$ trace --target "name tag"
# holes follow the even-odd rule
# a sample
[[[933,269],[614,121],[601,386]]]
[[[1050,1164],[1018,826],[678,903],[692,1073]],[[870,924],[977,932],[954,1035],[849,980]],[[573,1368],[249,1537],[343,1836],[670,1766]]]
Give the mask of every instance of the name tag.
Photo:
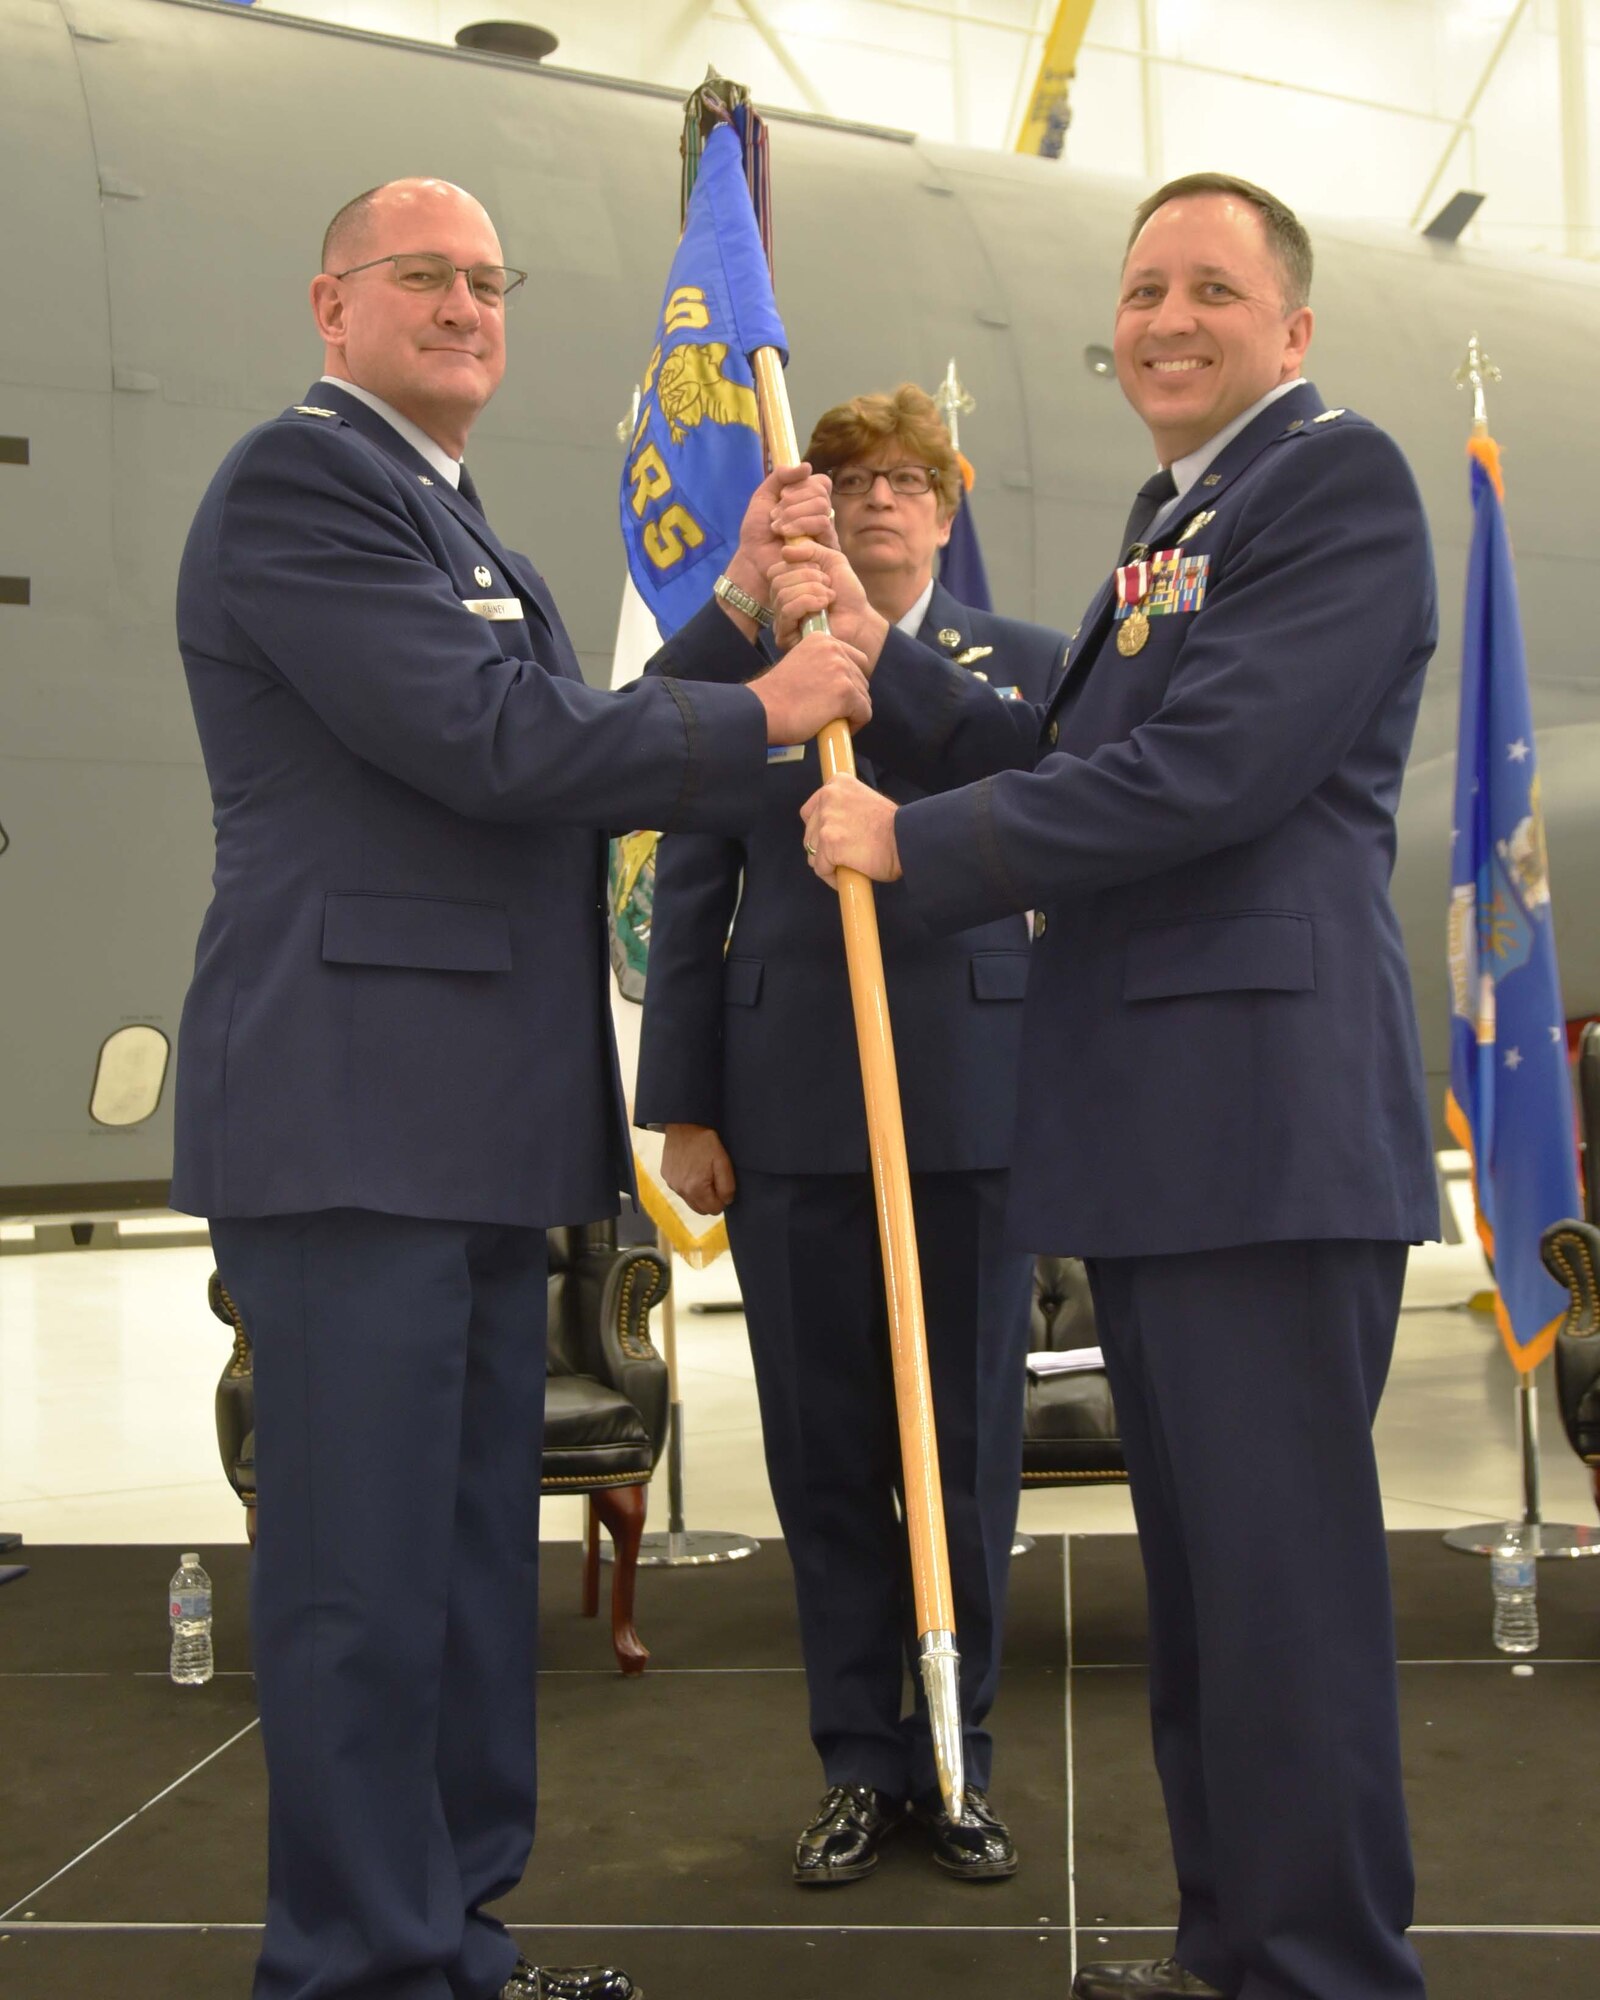
[[[464,608],[476,615],[492,621],[521,621],[525,615],[521,600],[514,598],[483,598],[462,600]]]
[[[801,743],[791,745],[768,745],[766,756],[768,765],[793,764],[804,760],[806,746]]]

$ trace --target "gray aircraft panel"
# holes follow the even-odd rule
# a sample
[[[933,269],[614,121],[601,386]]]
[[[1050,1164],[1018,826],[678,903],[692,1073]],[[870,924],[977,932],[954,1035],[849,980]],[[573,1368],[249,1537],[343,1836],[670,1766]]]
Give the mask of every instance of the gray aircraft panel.
[[[243,430],[298,398],[320,363],[304,296],[328,214],[354,191],[401,173],[439,172],[485,197],[511,257],[533,273],[512,321],[508,380],[474,434],[471,459],[498,527],[548,575],[591,679],[608,672],[621,579],[615,427],[642,370],[677,229],[679,105],[659,91],[189,0],[13,0],[0,16],[0,177],[23,196],[0,207],[0,254],[30,281],[0,323],[0,438],[27,439],[27,464],[0,460],[0,576],[27,578],[29,603],[0,603],[0,819],[11,845],[0,857],[1,992],[9,1060],[0,1077],[0,1209],[18,1188],[162,1180],[170,1158],[170,1081],[157,1114],[126,1132],[97,1127],[86,1112],[97,1049],[117,1025],[146,1020],[174,1035],[211,863],[208,802],[171,627],[176,562],[195,505],[222,454]],[[910,376],[932,385],[953,353],[980,406],[963,428],[990,577],[1002,608],[1070,629],[1099,580],[1151,452],[1113,379],[1095,373],[1087,350],[1109,344],[1117,270],[1137,189],[1071,168],[780,115],[772,128],[779,295],[793,343],[790,388],[801,433],[824,404]],[[1600,421],[1587,391],[1600,273],[1312,219],[1318,252],[1315,376],[1330,401],[1359,408],[1395,433],[1417,470],[1438,545],[1444,626],[1405,793],[1396,895],[1411,953],[1430,1068],[1441,1081],[1446,1043],[1443,928],[1468,498],[1464,445],[1471,412],[1449,379],[1475,329],[1506,373],[1491,404],[1506,463],[1533,683],[1568,1012],[1600,1011],[1600,937],[1591,917],[1600,844],[1600,666],[1593,637],[1597,571],[1584,486],[1600,456]]]
[[[7,12],[3,28],[6,181],[7,199],[0,206],[0,253],[8,273],[7,311],[0,315],[0,381],[8,385],[99,391],[107,384],[109,333],[98,183],[87,114],[65,18],[55,0],[22,0]]]

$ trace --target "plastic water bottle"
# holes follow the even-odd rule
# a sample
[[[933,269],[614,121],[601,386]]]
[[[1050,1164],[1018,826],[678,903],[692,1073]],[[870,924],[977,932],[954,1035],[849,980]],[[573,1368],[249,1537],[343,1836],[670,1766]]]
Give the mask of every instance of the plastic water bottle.
[[[1524,1655],[1536,1652],[1539,1642],[1536,1590],[1539,1529],[1537,1525],[1509,1521],[1491,1557],[1491,1576],[1494,1604],[1493,1636],[1496,1647],[1508,1655]]]
[[[214,1666],[212,1634],[212,1584],[196,1553],[184,1553],[169,1586],[171,1641],[170,1672],[172,1682],[182,1685],[201,1685],[213,1678]]]

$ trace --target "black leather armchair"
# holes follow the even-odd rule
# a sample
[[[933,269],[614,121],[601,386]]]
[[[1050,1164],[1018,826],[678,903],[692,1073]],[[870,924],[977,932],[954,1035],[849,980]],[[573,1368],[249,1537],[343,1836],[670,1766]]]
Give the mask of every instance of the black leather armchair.
[[[1541,1255],[1548,1271],[1569,1293],[1569,1304],[1555,1341],[1555,1384],[1564,1425],[1573,1450],[1592,1470],[1596,1502],[1600,1508],[1600,1229],[1591,1223],[1574,1220],[1551,1225],[1541,1239]]]
[[[618,1250],[613,1223],[550,1231],[549,1328],[542,1490],[546,1493],[584,1493],[588,1496],[583,1593],[584,1616],[598,1613],[601,1525],[613,1539],[612,1638],[620,1669],[628,1674],[643,1672],[649,1657],[634,1628],[633,1611],[638,1557],[646,1514],[647,1486],[667,1440],[669,1397],[666,1365],[649,1338],[649,1312],[667,1296],[671,1273],[658,1251],[641,1246]]]
[[[1569,1291],[1569,1305],[1555,1342],[1555,1385],[1564,1425],[1575,1453],[1591,1468],[1597,1510],[1600,1506],[1600,1102],[1600,1022],[1590,1022],[1580,1038],[1575,1077],[1579,1119],[1585,1221],[1564,1221],[1547,1228],[1541,1240],[1541,1257],[1553,1277]]]
[[[1027,1376],[1022,1469],[1023,1490],[1055,1485],[1125,1482],[1126,1476],[1117,1418],[1103,1367],[1048,1376]],[[1080,1259],[1040,1256],[1035,1265],[1030,1351],[1073,1349],[1100,1344],[1086,1272]]]
[[[648,1484],[666,1441],[668,1417],[667,1368],[649,1339],[649,1312],[665,1298],[671,1280],[665,1260],[650,1247],[617,1249],[613,1224],[606,1223],[549,1231],[549,1340],[541,1487],[545,1493],[583,1493],[588,1500],[582,1610],[595,1617],[599,1601],[599,1529],[604,1524],[614,1543],[611,1610],[613,1647],[623,1673],[642,1673],[649,1656],[634,1630],[634,1595]],[[256,1496],[251,1339],[236,1304],[213,1272],[208,1295],[212,1310],[233,1331],[233,1349],[216,1389],[217,1434],[224,1470],[246,1509],[249,1538],[255,1540]]]

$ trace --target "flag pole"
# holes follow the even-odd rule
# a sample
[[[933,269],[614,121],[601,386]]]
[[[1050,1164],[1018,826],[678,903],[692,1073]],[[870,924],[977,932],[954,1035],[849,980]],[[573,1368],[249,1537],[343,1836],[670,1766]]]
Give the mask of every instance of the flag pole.
[[[1600,1528],[1568,1523],[1547,1523],[1542,1517],[1542,1466],[1539,1437],[1536,1365],[1520,1372],[1517,1385],[1517,1425],[1523,1481],[1523,1525],[1533,1530],[1533,1551],[1541,1558],[1600,1556]],[[1483,460],[1498,489],[1500,480],[1487,418],[1486,384],[1503,379],[1474,332],[1470,335],[1466,358],[1453,377],[1457,387],[1471,390],[1473,397],[1472,438],[1489,446]],[[1467,1553],[1492,1554],[1502,1540],[1506,1522],[1484,1522],[1448,1530],[1443,1538],[1450,1547]]]
[[[872,884],[856,871],[840,868],[836,874],[860,1058],[888,1308],[903,1471],[903,1497],[911,1557],[921,1673],[927,1701],[936,1769],[945,1810],[955,1824],[965,1823],[964,1751],[959,1700],[959,1666],[921,1282],[901,1104]],[[751,355],[763,432],[774,469],[798,464],[800,457],[780,354],[768,346]],[[856,774],[849,727],[839,720],[826,726],[818,738],[823,775]],[[805,620],[806,633],[829,631],[825,613]]]

